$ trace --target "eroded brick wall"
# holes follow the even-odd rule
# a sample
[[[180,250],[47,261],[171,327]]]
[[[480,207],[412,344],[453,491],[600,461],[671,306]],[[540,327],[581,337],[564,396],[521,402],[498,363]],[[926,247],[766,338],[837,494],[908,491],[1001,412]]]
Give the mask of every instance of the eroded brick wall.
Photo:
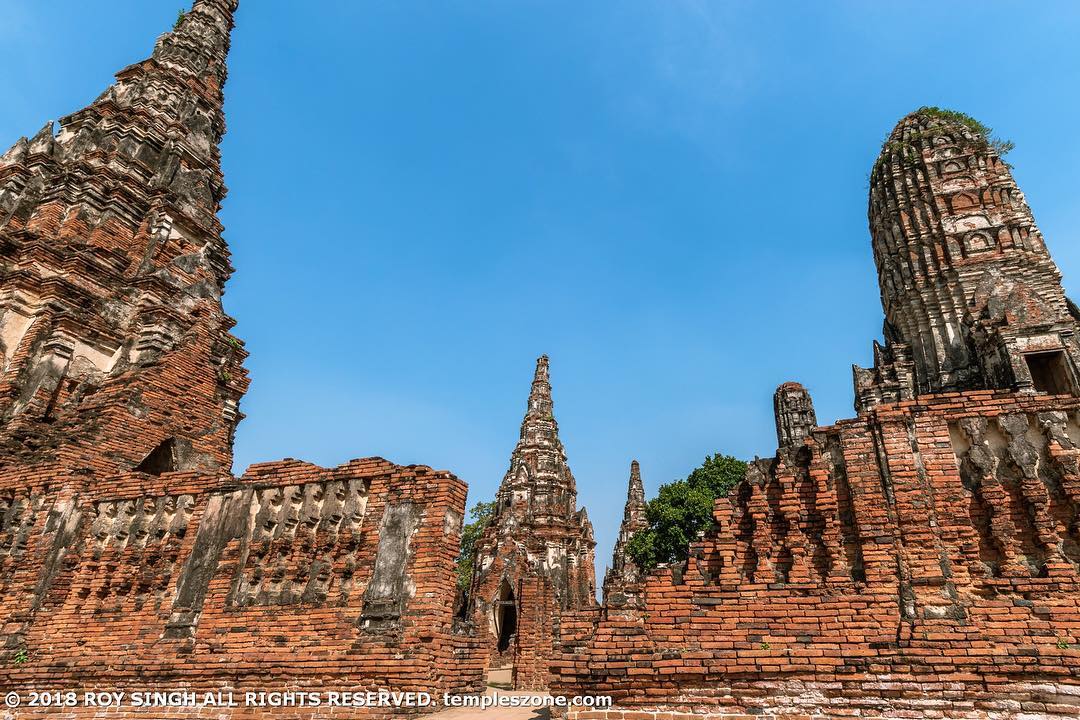
[[[466,485],[451,474],[420,466],[400,467],[374,457],[329,470],[292,460],[253,466],[242,479],[194,473],[126,474],[96,482],[86,478],[8,473],[0,477],[0,597],[3,642],[0,686],[11,689],[98,688],[109,690],[185,687],[196,689],[276,690],[306,688],[440,692],[476,691],[482,687],[483,654],[475,637],[453,626],[454,568],[466,498]]]
[[[881,407],[859,418],[815,430],[800,446],[782,450],[774,460],[756,462],[742,485],[716,508],[717,529],[693,547],[687,567],[663,568],[647,576],[642,611],[608,609],[584,642],[582,627],[575,627],[556,666],[553,686],[558,692],[612,694],[627,717],[658,717],[682,708],[698,717],[773,713],[815,717],[860,713],[918,717],[920,710],[983,718],[991,712],[1074,717],[1080,707],[1080,590],[1076,549],[1080,531],[1080,425],[1076,398],[980,391],[933,396]]]

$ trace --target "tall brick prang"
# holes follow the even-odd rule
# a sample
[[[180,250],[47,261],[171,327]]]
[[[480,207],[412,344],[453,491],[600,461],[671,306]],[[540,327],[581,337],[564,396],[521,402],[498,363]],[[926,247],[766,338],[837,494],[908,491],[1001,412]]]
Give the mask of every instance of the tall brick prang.
[[[116,82],[90,106],[45,127],[31,139],[22,138],[0,158],[0,352],[4,353],[0,388],[0,465],[58,461],[76,471],[229,469],[232,459],[231,440],[240,415],[238,405],[247,385],[242,344],[228,332],[235,322],[222,311],[221,296],[232,269],[217,213],[225,194],[218,144],[226,128],[221,107],[235,0],[201,0],[158,42],[151,57],[118,73]],[[177,398],[183,398],[184,412],[176,412]]]
[[[1076,385],[1074,369],[1080,361],[1079,311],[1064,295],[1059,270],[1051,258],[1025,198],[1017,186],[1009,168],[978,124],[959,114],[924,108],[902,119],[887,140],[871,173],[869,221],[885,319],[885,350],[875,352],[875,368],[855,371],[857,410],[925,393],[987,388],[1071,393]]]
[[[488,629],[493,663],[512,662],[515,687],[534,689],[546,687],[552,643],[557,635],[561,612],[595,606],[595,571],[593,530],[585,510],[577,508],[576,482],[568,464],[554,415],[548,356],[539,357],[518,442],[511,455],[510,465],[496,494],[494,516],[476,546],[475,575],[470,592],[471,612],[478,627]]]

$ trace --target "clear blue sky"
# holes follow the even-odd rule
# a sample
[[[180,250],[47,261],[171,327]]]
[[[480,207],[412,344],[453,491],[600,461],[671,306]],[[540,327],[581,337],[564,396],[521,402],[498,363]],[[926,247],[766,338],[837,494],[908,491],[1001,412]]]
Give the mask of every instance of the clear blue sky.
[[[811,388],[821,423],[852,415],[851,363],[870,364],[871,341],[880,334],[881,312],[866,224],[867,175],[884,137],[902,115],[923,104],[966,110],[1017,144],[1010,158],[1073,298],[1080,296],[1080,92],[1080,3],[811,2],[807,3],[468,0],[439,2],[242,0],[230,61],[224,167],[230,193],[222,214],[237,269],[225,299],[250,352],[251,383],[236,444],[236,471],[256,461],[295,457],[329,465],[368,455],[450,469],[470,483],[470,502],[493,495],[515,443],[536,355],[551,355],[557,417],[580,492],[597,529],[599,568],[609,561],[632,457],[640,459],[648,491],[691,470],[706,454],[771,455],[775,444],[770,395],[780,381],[797,379]],[[0,0],[0,146],[92,101],[121,67],[144,58],[187,0]]]

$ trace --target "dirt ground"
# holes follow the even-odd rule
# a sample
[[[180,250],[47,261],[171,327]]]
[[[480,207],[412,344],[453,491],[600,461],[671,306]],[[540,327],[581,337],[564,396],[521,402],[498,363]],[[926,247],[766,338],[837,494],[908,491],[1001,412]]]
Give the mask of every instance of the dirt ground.
[[[482,720],[549,720],[551,716],[548,708],[526,708],[490,707],[483,709],[473,707],[451,708],[429,716],[424,720],[465,720],[473,718],[478,718]],[[487,694],[491,695],[496,692],[501,696],[538,696],[547,697],[547,693],[533,693],[515,692],[505,689],[510,686],[510,668],[492,670],[488,678],[488,685]]]

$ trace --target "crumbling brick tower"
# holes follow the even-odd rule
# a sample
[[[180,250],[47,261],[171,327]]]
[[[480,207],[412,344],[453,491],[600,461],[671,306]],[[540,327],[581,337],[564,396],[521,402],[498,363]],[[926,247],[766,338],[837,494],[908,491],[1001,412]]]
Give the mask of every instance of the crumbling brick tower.
[[[560,440],[554,415],[547,355],[537,359],[536,370],[517,445],[511,455],[510,466],[496,495],[494,517],[477,543],[474,581],[469,595],[474,619],[481,632],[489,633],[492,665],[513,662],[514,685],[519,688],[538,689],[546,687],[553,640],[558,635],[560,613],[596,605],[593,531],[584,508],[577,509],[576,484]]]
[[[247,354],[229,331],[235,322],[222,311],[221,296],[232,269],[217,213],[226,192],[220,167],[218,143],[225,131],[222,91],[236,0],[199,0],[172,32],[161,37],[150,58],[118,73],[116,82],[90,106],[61,120],[58,134],[50,122],[32,139],[22,139],[0,158],[0,351],[4,355],[0,388],[0,464],[58,462],[75,471],[164,470],[230,468],[232,435],[239,418],[238,403],[249,382],[241,363]]]
[[[1080,361],[1080,345],[1076,336],[1077,308],[1063,294],[1060,272],[1051,258],[1024,197],[1014,182],[1009,168],[977,125],[955,114],[922,109],[904,118],[891,133],[871,174],[869,220],[885,318],[885,347],[875,346],[875,367],[871,370],[855,369],[856,409],[926,393],[987,388],[1068,392],[1076,385],[1073,370]]]

